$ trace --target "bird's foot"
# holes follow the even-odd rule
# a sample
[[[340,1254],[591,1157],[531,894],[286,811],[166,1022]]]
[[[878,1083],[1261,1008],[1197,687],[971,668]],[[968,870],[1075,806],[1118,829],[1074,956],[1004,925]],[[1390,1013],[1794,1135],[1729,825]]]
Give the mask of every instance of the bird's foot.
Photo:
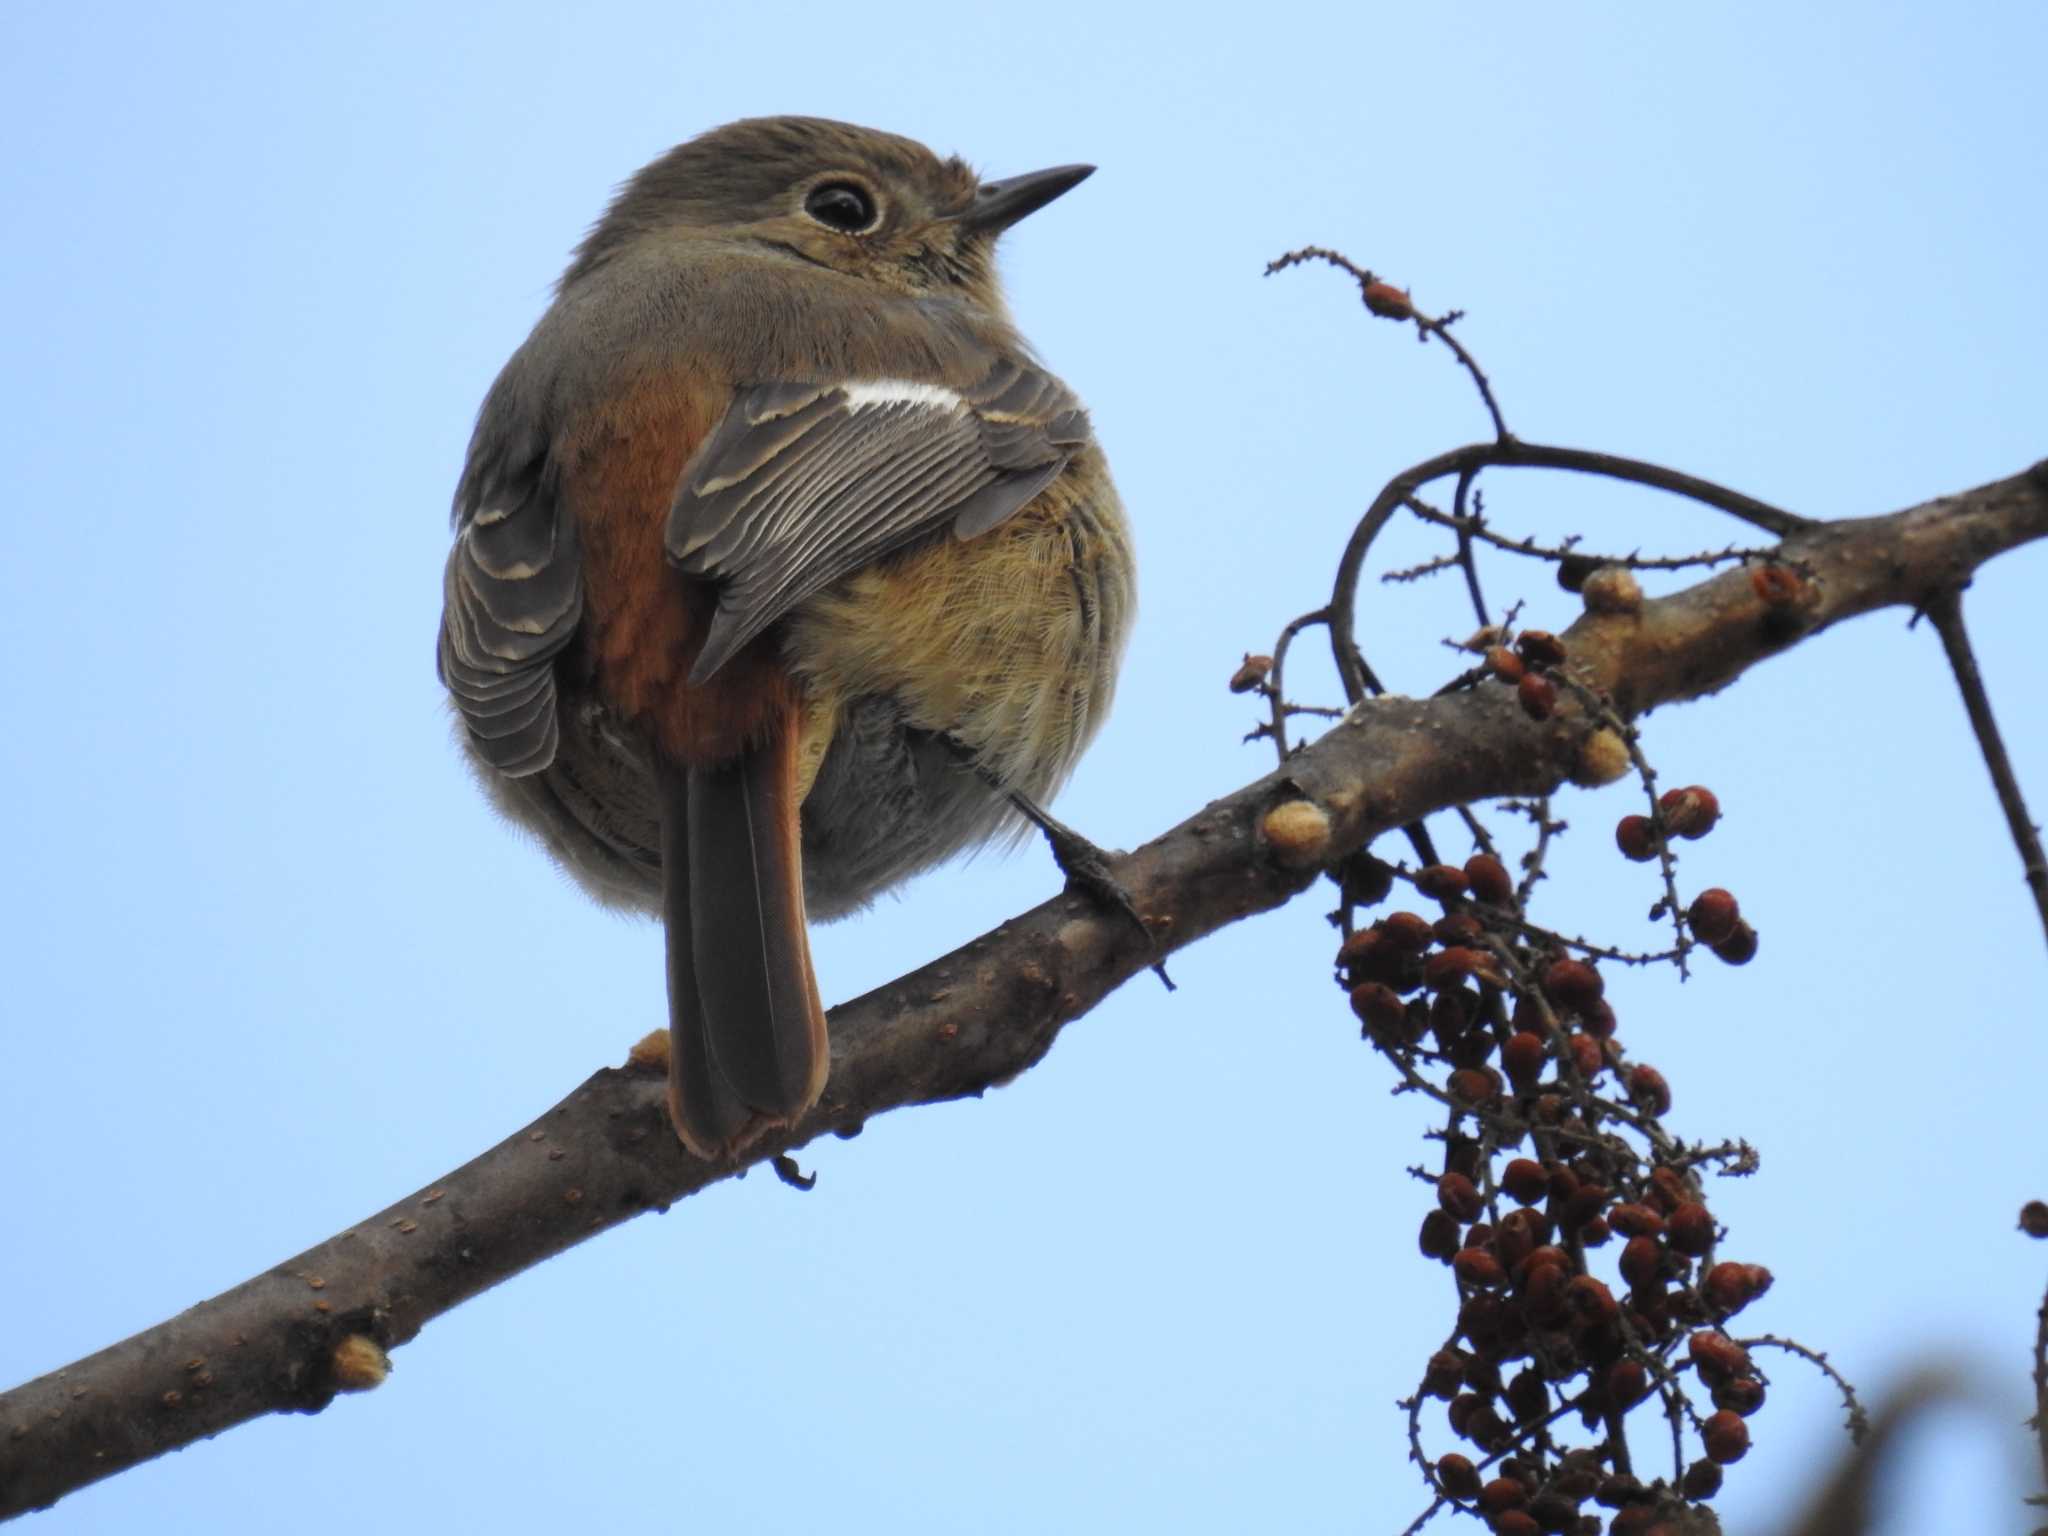
[[[1068,887],[1104,908],[1118,911],[1126,916],[1144,940],[1147,949],[1157,954],[1157,941],[1127,888],[1116,878],[1110,867],[1113,855],[1053,816],[1021,792],[1005,789],[1005,795],[1016,810],[1034,824],[1046,840],[1054,861],[1066,878]],[[1175,988],[1162,959],[1153,960],[1151,967],[1170,991]]]

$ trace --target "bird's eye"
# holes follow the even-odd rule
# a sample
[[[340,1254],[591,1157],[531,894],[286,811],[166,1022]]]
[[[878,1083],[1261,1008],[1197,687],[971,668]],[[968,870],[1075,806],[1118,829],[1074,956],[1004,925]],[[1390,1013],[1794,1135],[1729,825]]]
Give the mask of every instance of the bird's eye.
[[[812,189],[805,198],[804,207],[806,213],[821,224],[844,233],[860,233],[873,227],[878,216],[873,199],[865,189],[851,182],[836,181],[822,184]]]

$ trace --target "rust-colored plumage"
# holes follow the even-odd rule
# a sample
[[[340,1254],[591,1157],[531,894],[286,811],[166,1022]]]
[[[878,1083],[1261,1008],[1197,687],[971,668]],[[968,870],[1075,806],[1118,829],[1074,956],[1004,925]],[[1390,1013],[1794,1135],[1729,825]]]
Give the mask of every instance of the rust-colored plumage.
[[[672,1110],[679,1135],[700,1156],[723,1156],[810,1108],[827,1078],[828,1045],[805,933],[806,917],[850,911],[907,874],[1015,825],[1000,789],[1042,799],[1061,783],[1107,707],[1133,597],[1129,545],[1114,492],[1080,404],[1017,338],[995,284],[991,247],[1000,230],[1082,179],[1079,166],[986,184],[906,139],[813,119],[770,119],[732,125],[674,150],[633,179],[579,250],[552,306],[487,397],[457,496],[457,541],[449,562],[440,666],[488,789],[601,899],[660,911],[668,928]]]

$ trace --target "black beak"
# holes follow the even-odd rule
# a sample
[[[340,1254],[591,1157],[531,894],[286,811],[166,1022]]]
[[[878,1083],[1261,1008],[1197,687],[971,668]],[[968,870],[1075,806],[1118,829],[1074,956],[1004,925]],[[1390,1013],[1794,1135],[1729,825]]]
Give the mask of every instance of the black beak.
[[[984,183],[978,188],[973,204],[959,216],[961,223],[971,232],[995,235],[1064,194],[1092,174],[1096,168],[1090,165],[1067,165]]]

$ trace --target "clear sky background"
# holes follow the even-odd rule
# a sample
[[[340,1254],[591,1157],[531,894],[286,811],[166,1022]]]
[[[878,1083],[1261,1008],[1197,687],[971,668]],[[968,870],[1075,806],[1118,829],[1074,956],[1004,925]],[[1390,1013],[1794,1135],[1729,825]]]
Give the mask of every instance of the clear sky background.
[[[456,757],[431,664],[449,498],[475,406],[613,185],[670,144],[735,116],[801,110],[910,133],[999,175],[1085,158],[1102,172],[1009,240],[1010,292],[1023,329],[1091,404],[1139,532],[1143,604],[1116,714],[1059,809],[1104,843],[1136,844],[1271,766],[1224,679],[1322,594],[1344,534],[1385,475],[1486,429],[1444,355],[1365,317],[1335,273],[1259,274],[1287,246],[1324,242],[1457,308],[1521,433],[1661,459],[1816,516],[1877,513],[2009,474],[2047,453],[2043,12],[2034,6],[800,5],[18,5],[0,14],[0,806],[0,1145],[0,1383],[52,1370],[284,1259],[439,1174],[530,1118],[662,1018],[659,931],[598,912],[486,809]],[[1172,997],[1143,977],[1068,1032],[1043,1067],[983,1101],[895,1115],[806,1153],[814,1194],[756,1175],[630,1224],[467,1305],[398,1353],[389,1385],[312,1419],[269,1418],[76,1495],[28,1527],[41,1532],[1258,1530],[1396,1532],[1425,1501],[1394,1407],[1453,1318],[1449,1279],[1414,1255],[1423,1106],[1397,1098],[1327,978],[1331,939],[1316,895],[1182,955]],[[2011,1230],[2022,1198],[2047,1194],[2048,960],[1935,641],[1895,613],[1858,622],[1647,728],[1665,773],[1721,792],[1726,822],[1686,857],[1688,884],[1733,887],[1764,933],[1750,968],[1613,979],[1625,1043],[1672,1079],[1681,1134],[1754,1140],[1762,1174],[1714,1192],[1734,1256],[1768,1263],[1779,1285],[1746,1319],[1821,1346],[1874,1394],[1928,1356],[1966,1362],[2005,1438],[1963,1419],[1917,1441],[1885,1530],[2016,1530],[2026,1354],[2048,1257]],[[854,996],[1048,896],[1058,876],[1039,848],[946,869],[814,940],[827,1001]],[[2038,637],[2048,549],[1987,571],[1968,602],[2021,775],[2048,805]],[[1704,548],[1731,530],[1672,502],[1522,476],[1488,484],[1500,525],[1616,547]],[[1732,1530],[1766,1530],[1840,1444],[1829,1390],[1781,1368],[1722,1507]],[[1563,800],[1573,824],[1543,910],[1562,925],[1648,945],[1652,877],[1609,851],[1622,788]],[[1448,586],[1369,592],[1363,630],[1382,673],[1418,692],[1446,677],[1463,598]],[[1574,609],[1540,568],[1495,565],[1491,591],[1561,628]]]

